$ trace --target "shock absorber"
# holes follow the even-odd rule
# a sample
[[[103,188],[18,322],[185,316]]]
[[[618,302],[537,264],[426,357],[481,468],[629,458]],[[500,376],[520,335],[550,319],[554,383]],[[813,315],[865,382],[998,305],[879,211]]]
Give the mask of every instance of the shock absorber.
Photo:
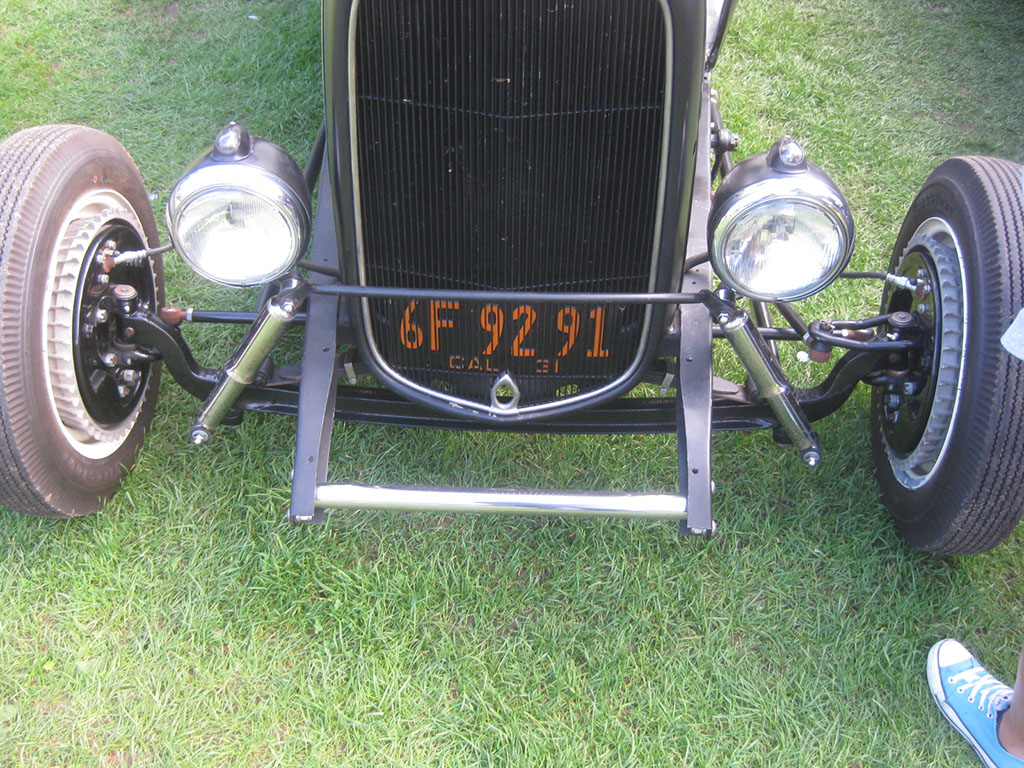
[[[790,383],[763,339],[752,325],[749,317],[744,310],[724,304],[715,309],[719,326],[730,342],[738,357],[757,387],[760,395],[768,404],[782,428],[791,441],[800,451],[802,460],[809,466],[814,467],[821,461],[822,453],[818,439],[812,429],[805,413],[796,400]]]
[[[283,293],[268,300],[224,368],[219,381],[206,400],[190,432],[191,441],[198,446],[208,442],[214,429],[219,425],[237,400],[243,389],[255,381],[260,368],[291,323],[295,320],[302,297],[293,291]]]

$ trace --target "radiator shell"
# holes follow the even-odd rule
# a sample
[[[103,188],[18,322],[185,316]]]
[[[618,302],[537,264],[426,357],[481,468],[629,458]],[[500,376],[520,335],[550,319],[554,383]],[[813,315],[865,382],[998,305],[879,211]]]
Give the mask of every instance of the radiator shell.
[[[360,0],[325,3],[324,45],[329,174],[337,226],[340,264],[346,283],[433,289],[442,303],[445,289],[623,292],[671,291],[678,287],[692,185],[704,43],[703,3],[686,0],[515,0]],[[533,419],[602,402],[631,388],[649,365],[666,327],[666,310],[659,306],[621,307],[580,304],[574,308],[549,309],[521,346],[510,344],[530,315],[511,302],[469,307],[412,305],[388,300],[353,299],[349,307],[360,355],[380,381],[411,399],[464,415],[503,420]],[[516,408],[505,408],[490,397],[495,380],[510,372],[521,395]],[[504,318],[502,344],[486,358],[487,332],[466,315],[493,329],[499,314]],[[585,339],[560,359],[574,315]],[[595,338],[599,319],[614,338]],[[452,314],[462,322],[445,327]]]

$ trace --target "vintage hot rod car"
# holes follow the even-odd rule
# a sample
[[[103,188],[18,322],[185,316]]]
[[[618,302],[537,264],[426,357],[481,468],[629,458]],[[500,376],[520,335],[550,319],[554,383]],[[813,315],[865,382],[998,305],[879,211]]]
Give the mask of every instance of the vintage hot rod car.
[[[279,147],[232,122],[182,176],[169,197],[165,219],[172,244],[161,246],[150,201],[134,163],[116,140],[89,128],[58,124],[19,131],[0,146],[0,504],[30,514],[68,518],[95,512],[131,467],[153,415],[162,368],[201,402],[189,438],[199,446],[250,411],[296,415],[298,424],[289,519],[318,523],[327,509],[378,508],[674,519],[686,535],[713,532],[710,445],[713,430],[768,429],[812,468],[824,458],[811,423],[835,411],[862,381],[872,388],[870,434],[882,496],[900,532],[914,547],[946,553],[985,551],[1009,535],[1024,510],[1024,376],[1000,341],[1024,303],[1024,194],[1020,164],[978,156],[948,160],[931,174],[910,208],[884,273],[846,273],[854,245],[853,217],[839,189],[790,136],[735,164],[736,137],[723,126],[711,77],[733,3],[720,0],[323,0],[324,121],[304,169]],[[680,486],[676,494],[611,494],[328,484],[327,459],[334,420],[438,428],[575,433],[676,433]],[[172,249],[204,278],[228,286],[262,286],[253,313],[177,308],[165,304],[161,256]],[[794,305],[841,278],[876,280],[882,289],[878,316],[852,320],[806,319]],[[182,323],[245,323],[249,330],[220,369],[198,365],[181,332]],[[819,385],[796,388],[780,363],[779,344],[794,344],[818,362],[841,352]],[[747,375],[737,384],[712,375],[714,340],[730,344]],[[305,326],[301,363],[275,365],[272,353],[287,328]]]

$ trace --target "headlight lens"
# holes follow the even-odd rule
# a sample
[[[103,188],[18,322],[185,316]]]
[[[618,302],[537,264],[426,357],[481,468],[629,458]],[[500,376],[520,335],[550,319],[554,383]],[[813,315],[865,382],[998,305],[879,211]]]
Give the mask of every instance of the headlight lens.
[[[750,190],[720,220],[713,233],[712,256],[716,270],[724,282],[749,297],[769,301],[788,301],[804,298],[826,287],[844,268],[849,258],[849,235],[845,219],[831,200],[813,196],[798,196],[788,193],[762,195],[763,190]]]
[[[255,150],[238,161],[203,158],[178,182],[170,197],[167,212],[168,228],[176,250],[197,273],[213,281],[232,286],[257,285],[281,276],[293,267],[305,247],[310,228],[308,195],[293,161],[277,146],[256,139]]]

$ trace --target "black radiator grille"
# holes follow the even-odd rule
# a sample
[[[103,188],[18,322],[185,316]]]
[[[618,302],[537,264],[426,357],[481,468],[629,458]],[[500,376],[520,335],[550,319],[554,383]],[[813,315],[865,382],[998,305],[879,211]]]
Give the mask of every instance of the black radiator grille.
[[[665,20],[659,0],[360,0],[356,19],[355,84],[357,185],[363,281],[374,286],[552,291],[645,291],[650,285],[656,231],[665,101]],[[388,367],[415,384],[485,404],[498,374],[510,372],[521,390],[520,408],[596,389],[617,380],[636,359],[647,308],[585,305],[452,304],[370,300],[367,319],[373,342]]]

